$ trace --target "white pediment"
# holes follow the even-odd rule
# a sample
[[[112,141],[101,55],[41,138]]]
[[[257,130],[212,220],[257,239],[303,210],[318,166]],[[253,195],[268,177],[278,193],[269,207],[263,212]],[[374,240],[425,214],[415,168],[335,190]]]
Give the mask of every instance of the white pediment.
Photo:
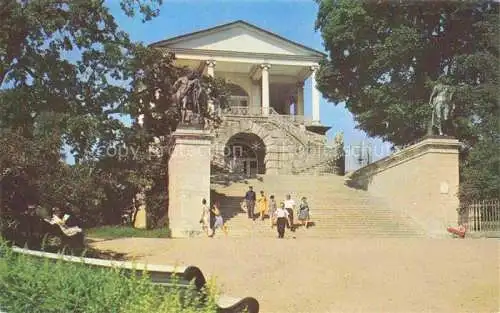
[[[174,38],[158,43],[159,45],[172,48],[224,51],[229,51],[251,53],[280,54],[285,55],[294,55],[307,56],[320,54],[318,52],[288,40],[244,22],[236,22],[203,31],[185,35]]]

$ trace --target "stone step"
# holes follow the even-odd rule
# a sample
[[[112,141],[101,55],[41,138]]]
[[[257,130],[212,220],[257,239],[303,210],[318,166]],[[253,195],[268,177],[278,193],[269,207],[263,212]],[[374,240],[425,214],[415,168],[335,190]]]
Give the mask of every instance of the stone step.
[[[311,218],[315,225],[307,230],[300,228],[293,236],[336,238],[347,237],[405,237],[422,236],[422,233],[412,220],[399,212],[395,212],[386,205],[384,201],[362,190],[353,189],[346,186],[344,177],[335,176],[281,175],[265,175],[255,179],[249,179],[243,182],[233,183],[228,186],[218,185],[212,185],[216,192],[224,196],[220,198],[221,210],[226,217],[226,222],[230,230],[229,236],[244,237],[276,237],[276,229],[270,229],[269,220],[250,222],[244,212],[238,208],[249,185],[253,186],[255,191],[265,190],[267,195],[275,194],[279,203],[289,192],[298,204],[301,195],[307,195],[311,209]],[[288,235],[293,234],[287,230]]]
[[[314,229],[323,230],[341,229],[345,230],[350,229],[373,229],[396,230],[413,230],[413,229],[403,224],[391,224],[389,223],[385,224],[381,223],[367,224],[343,224],[337,223],[326,224],[315,222]],[[228,223],[228,226],[231,226],[232,228],[246,230],[253,229],[253,228],[243,224],[235,223]],[[270,227],[269,225],[261,227],[267,228]]]

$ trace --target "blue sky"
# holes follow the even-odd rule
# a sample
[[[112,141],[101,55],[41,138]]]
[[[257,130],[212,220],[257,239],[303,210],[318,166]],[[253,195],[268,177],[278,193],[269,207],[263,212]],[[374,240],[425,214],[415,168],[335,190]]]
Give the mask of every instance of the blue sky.
[[[239,0],[232,1],[212,0],[183,1],[179,0],[165,0],[161,10],[160,16],[146,23],[142,23],[140,18],[129,18],[124,15],[120,8],[118,0],[108,0],[107,3],[121,28],[130,34],[132,40],[141,41],[147,44],[175,36],[231,22],[237,20],[243,20],[287,38],[323,52],[324,50],[320,33],[314,31],[314,25],[317,12],[317,4],[312,0],[273,0],[263,1],[255,0],[251,1]],[[384,144],[379,139],[369,139],[364,132],[355,129],[355,123],[350,113],[341,105],[336,106],[322,99],[320,103],[320,114],[322,123],[332,127],[328,134],[331,139],[337,131],[344,131],[344,137],[345,145],[358,144],[362,141],[371,142],[374,150],[374,160],[388,154],[390,145]],[[311,116],[311,90],[309,79],[305,84],[305,116]]]

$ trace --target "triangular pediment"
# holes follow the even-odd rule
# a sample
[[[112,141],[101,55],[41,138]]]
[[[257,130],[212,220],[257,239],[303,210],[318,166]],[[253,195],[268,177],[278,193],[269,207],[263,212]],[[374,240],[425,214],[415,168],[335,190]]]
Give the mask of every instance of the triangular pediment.
[[[153,46],[160,47],[201,50],[224,51],[242,52],[247,53],[256,53],[289,55],[304,56],[320,56],[324,55],[320,52],[291,41],[287,39],[242,21],[235,22],[223,25],[189,34],[183,35],[152,44]]]

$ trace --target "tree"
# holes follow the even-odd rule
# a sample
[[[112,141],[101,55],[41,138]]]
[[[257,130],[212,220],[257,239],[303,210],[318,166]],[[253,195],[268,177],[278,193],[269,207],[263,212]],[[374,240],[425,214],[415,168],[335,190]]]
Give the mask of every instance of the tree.
[[[121,83],[130,79],[132,72],[129,67],[134,45],[129,39],[127,34],[119,30],[114,18],[102,1],[34,0],[5,0],[0,3],[0,105],[1,162],[0,168],[0,213],[7,211],[15,215],[23,212],[30,201],[51,207],[57,205],[65,205],[67,201],[76,201],[79,207],[87,209],[90,201],[103,198],[99,188],[91,190],[97,180],[101,185],[106,176],[95,170],[94,165],[102,148],[113,144],[124,125],[112,116],[129,95],[129,89]],[[122,9],[131,17],[138,11],[145,21],[155,17],[163,0],[121,0]],[[61,151],[64,144],[68,144],[72,149],[77,165],[72,167],[61,161]],[[88,196],[87,202],[83,201]]]
[[[154,224],[166,211],[167,173],[169,136],[176,127],[178,118],[172,98],[172,84],[185,71],[173,65],[174,55],[130,41],[128,35],[120,30],[103,1],[77,1],[55,0],[19,1],[10,0],[0,3],[0,14],[3,23],[0,27],[0,167],[0,210],[16,215],[22,214],[29,204],[39,204],[47,208],[57,206],[70,209],[78,215],[85,227],[119,222],[121,210],[131,205],[133,196],[142,188],[148,186],[148,201]],[[138,11],[146,21],[158,15],[157,6],[162,5],[162,0],[121,0],[122,9],[131,17]],[[203,104],[208,100],[219,102],[223,107],[227,100],[227,88],[222,80],[203,77],[203,85],[210,90]],[[114,114],[127,114],[136,120],[141,113],[146,117],[144,127],[137,124],[127,128]],[[64,144],[70,145],[76,165],[69,165],[61,160],[61,150]],[[161,148],[160,154],[150,151],[153,146]],[[214,116],[205,116],[215,121]]]
[[[176,128],[180,119],[179,108],[174,99],[174,84],[178,78],[188,74],[191,70],[173,66],[174,54],[164,50],[138,45],[134,51],[134,56],[130,68],[135,71],[132,82],[132,93],[123,109],[127,113],[137,121],[132,127],[125,132],[118,148],[124,151],[129,151],[123,161],[127,162],[129,168],[135,170],[125,179],[137,187],[147,189],[147,207],[153,224],[157,224],[160,220],[165,221],[168,205],[168,161],[173,147],[171,135]],[[215,113],[207,110],[209,101],[213,101],[217,106],[224,108],[228,105],[229,91],[223,79],[204,76],[200,76],[201,82],[204,93],[200,100],[204,118],[208,120],[213,127],[218,127],[221,121]],[[143,115],[142,124],[137,123],[139,115]],[[116,159],[112,163],[119,164]]]
[[[358,127],[371,136],[377,136],[398,146],[404,146],[421,138],[426,134],[427,123],[431,115],[429,99],[433,86],[438,83],[450,84],[455,89],[456,109],[452,117],[453,126],[447,133],[456,137],[465,145],[461,154],[462,186],[470,191],[462,191],[462,197],[496,196],[500,190],[498,160],[493,150],[499,146],[498,117],[500,112],[498,102],[499,42],[499,3],[494,1],[466,2],[441,1],[435,2],[405,2],[340,0],[318,1],[319,8],[315,29],[320,30],[329,58],[322,61],[318,76],[318,87],[328,100],[335,103],[345,102],[346,108],[353,113]],[[485,182],[493,184],[486,192],[477,193],[471,191],[481,189]],[[488,166],[487,170],[480,170],[481,163]]]

